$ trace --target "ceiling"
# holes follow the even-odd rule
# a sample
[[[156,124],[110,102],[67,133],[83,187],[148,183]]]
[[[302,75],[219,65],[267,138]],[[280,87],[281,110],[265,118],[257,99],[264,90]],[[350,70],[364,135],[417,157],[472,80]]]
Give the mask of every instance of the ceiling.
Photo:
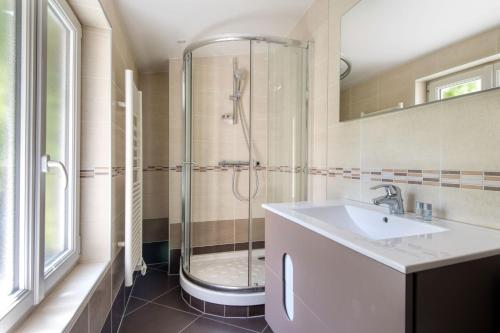
[[[122,17],[140,71],[148,71],[165,70],[168,59],[181,58],[183,49],[191,42],[208,36],[226,33],[247,33],[285,37],[289,34],[313,2],[312,0],[147,0],[115,0],[119,11]],[[182,39],[186,43],[179,43]]]
[[[500,0],[417,0],[362,0],[342,17],[342,39],[341,43],[342,55],[348,58],[353,64],[353,69],[350,75],[342,81],[342,86],[347,87],[391,68],[453,43],[500,25]]]

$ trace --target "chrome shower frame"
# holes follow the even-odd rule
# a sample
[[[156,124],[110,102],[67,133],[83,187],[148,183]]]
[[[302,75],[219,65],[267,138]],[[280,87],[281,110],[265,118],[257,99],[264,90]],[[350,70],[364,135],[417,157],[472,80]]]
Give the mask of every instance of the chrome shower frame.
[[[190,99],[188,101],[187,94],[188,85],[191,93],[192,85],[192,77],[191,67],[186,66],[187,61],[192,61],[192,52],[204,46],[225,42],[242,41],[248,41],[250,44],[250,55],[252,52],[252,41],[272,43],[282,45],[286,47],[294,47],[308,49],[310,43],[297,40],[278,37],[247,34],[223,34],[191,43],[185,49],[183,53],[182,82],[182,105],[184,134],[182,172],[181,185],[182,196],[181,200],[182,204],[181,219],[181,256],[180,265],[181,275],[191,282],[201,287],[214,291],[219,291],[244,294],[247,293],[261,293],[265,291],[265,286],[250,286],[241,287],[220,285],[206,282],[190,274],[189,263],[184,264],[184,260],[188,254],[184,252],[191,249],[190,242],[191,228],[190,223],[186,223],[187,220],[191,221],[191,206],[188,196],[191,185],[191,167],[196,164],[192,160],[192,156],[191,147],[186,145],[187,140],[191,139],[192,121],[191,117],[192,109],[192,94],[189,95]],[[251,276],[252,234],[251,222],[250,221],[248,229],[249,247],[248,251],[249,259],[249,263],[248,272],[250,285]],[[252,220],[251,203],[249,205],[249,221]],[[252,154],[250,150],[249,161],[252,161]],[[250,83],[250,101],[252,94],[252,89]],[[250,146],[252,141],[252,136],[250,130]],[[306,82],[308,75],[308,69],[306,69]],[[308,64],[308,55],[306,55],[306,64]],[[308,88],[308,84],[306,83],[306,92]],[[306,96],[306,109],[308,102]],[[251,122],[251,111],[250,113],[250,124]]]

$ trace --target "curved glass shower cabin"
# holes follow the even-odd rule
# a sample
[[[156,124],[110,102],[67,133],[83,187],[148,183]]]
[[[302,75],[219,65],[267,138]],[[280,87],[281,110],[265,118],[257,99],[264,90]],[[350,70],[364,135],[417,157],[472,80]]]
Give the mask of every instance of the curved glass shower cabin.
[[[183,61],[184,159],[182,173],[182,265],[181,279],[203,290],[235,294],[262,293],[265,285],[265,217],[261,204],[269,202],[285,202],[306,200],[307,178],[307,45],[299,41],[276,38],[236,35],[226,36],[193,43],[185,49]],[[197,292],[196,297],[222,304],[225,300],[214,301]]]

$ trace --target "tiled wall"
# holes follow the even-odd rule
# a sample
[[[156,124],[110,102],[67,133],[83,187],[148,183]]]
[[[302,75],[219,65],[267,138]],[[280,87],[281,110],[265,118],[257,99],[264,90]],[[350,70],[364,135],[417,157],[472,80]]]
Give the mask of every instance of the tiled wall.
[[[181,242],[181,165],[183,160],[182,151],[183,130],[182,119],[182,95],[181,91],[182,67],[182,59],[171,59],[169,63],[169,141],[169,205],[169,271],[176,274],[179,272],[179,262]]]
[[[119,324],[121,299],[124,294],[124,254],[116,242],[123,241],[124,227],[124,196],[123,192],[124,180],[124,110],[118,106],[118,101],[124,101],[124,69],[129,68],[135,70],[135,66],[119,16],[111,0],[70,0],[69,3],[82,24],[83,29],[82,44],[82,104],[81,127],[81,176],[80,206],[82,261],[94,261],[111,262],[108,269],[75,325],[73,332],[116,332]],[[110,311],[112,304],[118,304],[113,319]]]
[[[124,193],[125,143],[125,110],[118,103],[125,101],[125,69],[131,69],[134,73],[134,80],[137,86],[140,78],[135,62],[121,18],[112,0],[100,0],[112,28],[112,48],[111,52],[112,60],[112,103],[111,107],[112,121],[111,135],[112,145],[112,159],[111,164],[112,168],[111,189],[112,204],[111,209],[111,220],[112,224],[111,233],[112,256],[111,273],[111,303],[113,307],[108,309],[107,320],[102,332],[116,332],[124,310],[122,303],[122,297],[124,297],[124,251],[116,244],[124,240],[125,199]]]
[[[169,156],[169,115],[168,111],[169,105],[169,73],[165,72],[141,73],[139,84],[139,88],[142,92],[143,106],[143,194],[143,257],[147,264],[168,261],[168,238],[169,226],[168,222],[169,208],[169,170],[168,166]]]
[[[340,109],[342,120],[356,119],[360,117],[361,112],[368,113],[395,107],[398,103],[402,102],[407,106],[415,105],[415,80],[458,66],[498,54],[500,50],[500,28],[495,28],[453,44],[399,66],[369,79],[342,90],[340,99],[341,103]]]
[[[328,100],[327,116],[328,122],[327,159],[327,170],[320,176],[327,185],[327,198],[331,199],[344,197],[369,202],[381,193],[369,189],[372,185],[384,182],[395,182],[402,188],[406,209],[413,210],[415,200],[433,203],[435,216],[500,229],[500,210],[498,206],[500,195],[498,188],[500,165],[500,155],[495,152],[500,140],[500,91],[496,90],[452,100],[431,104],[380,116],[347,122],[339,122],[339,90],[340,16],[354,4],[356,0],[330,0],[330,24]],[[343,170],[359,173],[360,177],[348,177]],[[326,176],[337,173],[333,178]],[[342,177],[340,171],[335,168],[342,168]]]
[[[81,261],[106,261],[111,259],[111,234],[110,225],[111,203],[111,176],[110,172],[111,160],[111,100],[112,96],[111,85],[111,30],[86,25],[82,22],[83,27],[82,42],[82,85],[80,180],[80,202],[81,256]]]
[[[144,219],[157,219],[168,218],[169,214],[169,191],[168,176],[169,154],[169,115],[168,111],[169,103],[168,95],[169,91],[168,81],[169,77],[168,71],[158,73],[141,73],[139,84],[139,88],[142,92],[143,106],[143,164],[144,168],[143,173],[143,196],[144,204],[143,215]],[[164,227],[168,230],[168,224]]]

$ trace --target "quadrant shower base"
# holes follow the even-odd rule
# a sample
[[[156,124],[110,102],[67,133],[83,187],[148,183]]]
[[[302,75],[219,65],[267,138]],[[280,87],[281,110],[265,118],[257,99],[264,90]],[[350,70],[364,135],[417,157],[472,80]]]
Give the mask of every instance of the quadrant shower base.
[[[191,255],[190,273],[197,278],[206,282],[219,285],[239,287],[248,285],[248,250],[238,251],[224,252],[212,254]],[[252,286],[264,286],[265,280],[265,263],[264,259],[265,253],[264,249],[252,250]]]

